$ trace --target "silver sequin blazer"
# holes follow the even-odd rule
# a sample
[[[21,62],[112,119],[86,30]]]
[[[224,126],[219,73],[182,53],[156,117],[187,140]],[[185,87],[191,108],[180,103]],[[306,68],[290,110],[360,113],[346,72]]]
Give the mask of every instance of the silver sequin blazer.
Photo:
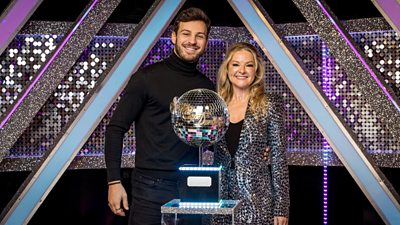
[[[268,102],[268,108],[265,114],[257,120],[250,110],[250,104],[247,108],[240,136],[238,148],[234,157],[232,158],[227,148],[226,142],[224,138],[215,145],[214,160],[214,165],[222,165],[224,169],[221,180],[222,184],[221,189],[222,199],[240,199],[242,204],[235,220],[239,224],[261,224],[259,225],[273,224],[273,216],[289,216],[289,182],[286,152],[286,139],[284,123],[285,113],[282,99],[277,96],[267,95]],[[223,224],[230,221],[227,217],[214,217],[212,224]],[[263,158],[264,151],[268,145],[270,148],[270,153],[268,161]]]

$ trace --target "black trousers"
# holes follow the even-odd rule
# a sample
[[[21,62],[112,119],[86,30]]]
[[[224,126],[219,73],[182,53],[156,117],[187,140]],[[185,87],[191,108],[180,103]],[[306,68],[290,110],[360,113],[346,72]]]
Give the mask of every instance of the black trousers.
[[[134,170],[132,176],[132,197],[129,220],[129,225],[161,225],[161,206],[173,199],[179,199],[179,192],[178,188],[179,184],[179,180],[176,181],[172,180],[157,178],[149,176]],[[184,225],[188,224],[192,225],[201,224],[201,216],[180,216],[179,223],[177,224]]]

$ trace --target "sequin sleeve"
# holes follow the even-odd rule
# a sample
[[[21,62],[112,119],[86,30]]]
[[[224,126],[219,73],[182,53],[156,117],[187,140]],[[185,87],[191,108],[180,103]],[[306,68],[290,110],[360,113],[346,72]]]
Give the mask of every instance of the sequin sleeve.
[[[284,123],[285,115],[284,107],[283,103],[282,98],[275,96],[270,96],[270,102],[268,115],[269,119],[268,120],[269,136],[271,152],[271,168],[272,184],[273,204],[273,208],[274,216],[282,216],[289,217],[289,180],[287,160],[287,156],[286,151],[287,141]]]

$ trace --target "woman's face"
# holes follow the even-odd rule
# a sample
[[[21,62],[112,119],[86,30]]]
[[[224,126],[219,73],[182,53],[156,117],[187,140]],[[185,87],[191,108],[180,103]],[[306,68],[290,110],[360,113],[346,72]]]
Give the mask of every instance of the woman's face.
[[[228,77],[233,86],[234,90],[240,89],[241,90],[247,90],[254,81],[255,80],[256,66],[253,55],[249,51],[243,50],[239,50],[233,54],[232,58],[228,64]]]

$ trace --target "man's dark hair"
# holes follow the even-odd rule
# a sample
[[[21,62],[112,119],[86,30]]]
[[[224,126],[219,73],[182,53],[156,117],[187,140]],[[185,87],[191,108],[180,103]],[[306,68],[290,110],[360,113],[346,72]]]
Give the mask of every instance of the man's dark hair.
[[[209,18],[204,11],[198,8],[192,7],[191,7],[180,12],[176,18],[175,19],[173,26],[173,30],[176,34],[178,31],[180,22],[200,21],[202,21],[206,24],[207,30],[207,38],[210,31],[211,22]]]

